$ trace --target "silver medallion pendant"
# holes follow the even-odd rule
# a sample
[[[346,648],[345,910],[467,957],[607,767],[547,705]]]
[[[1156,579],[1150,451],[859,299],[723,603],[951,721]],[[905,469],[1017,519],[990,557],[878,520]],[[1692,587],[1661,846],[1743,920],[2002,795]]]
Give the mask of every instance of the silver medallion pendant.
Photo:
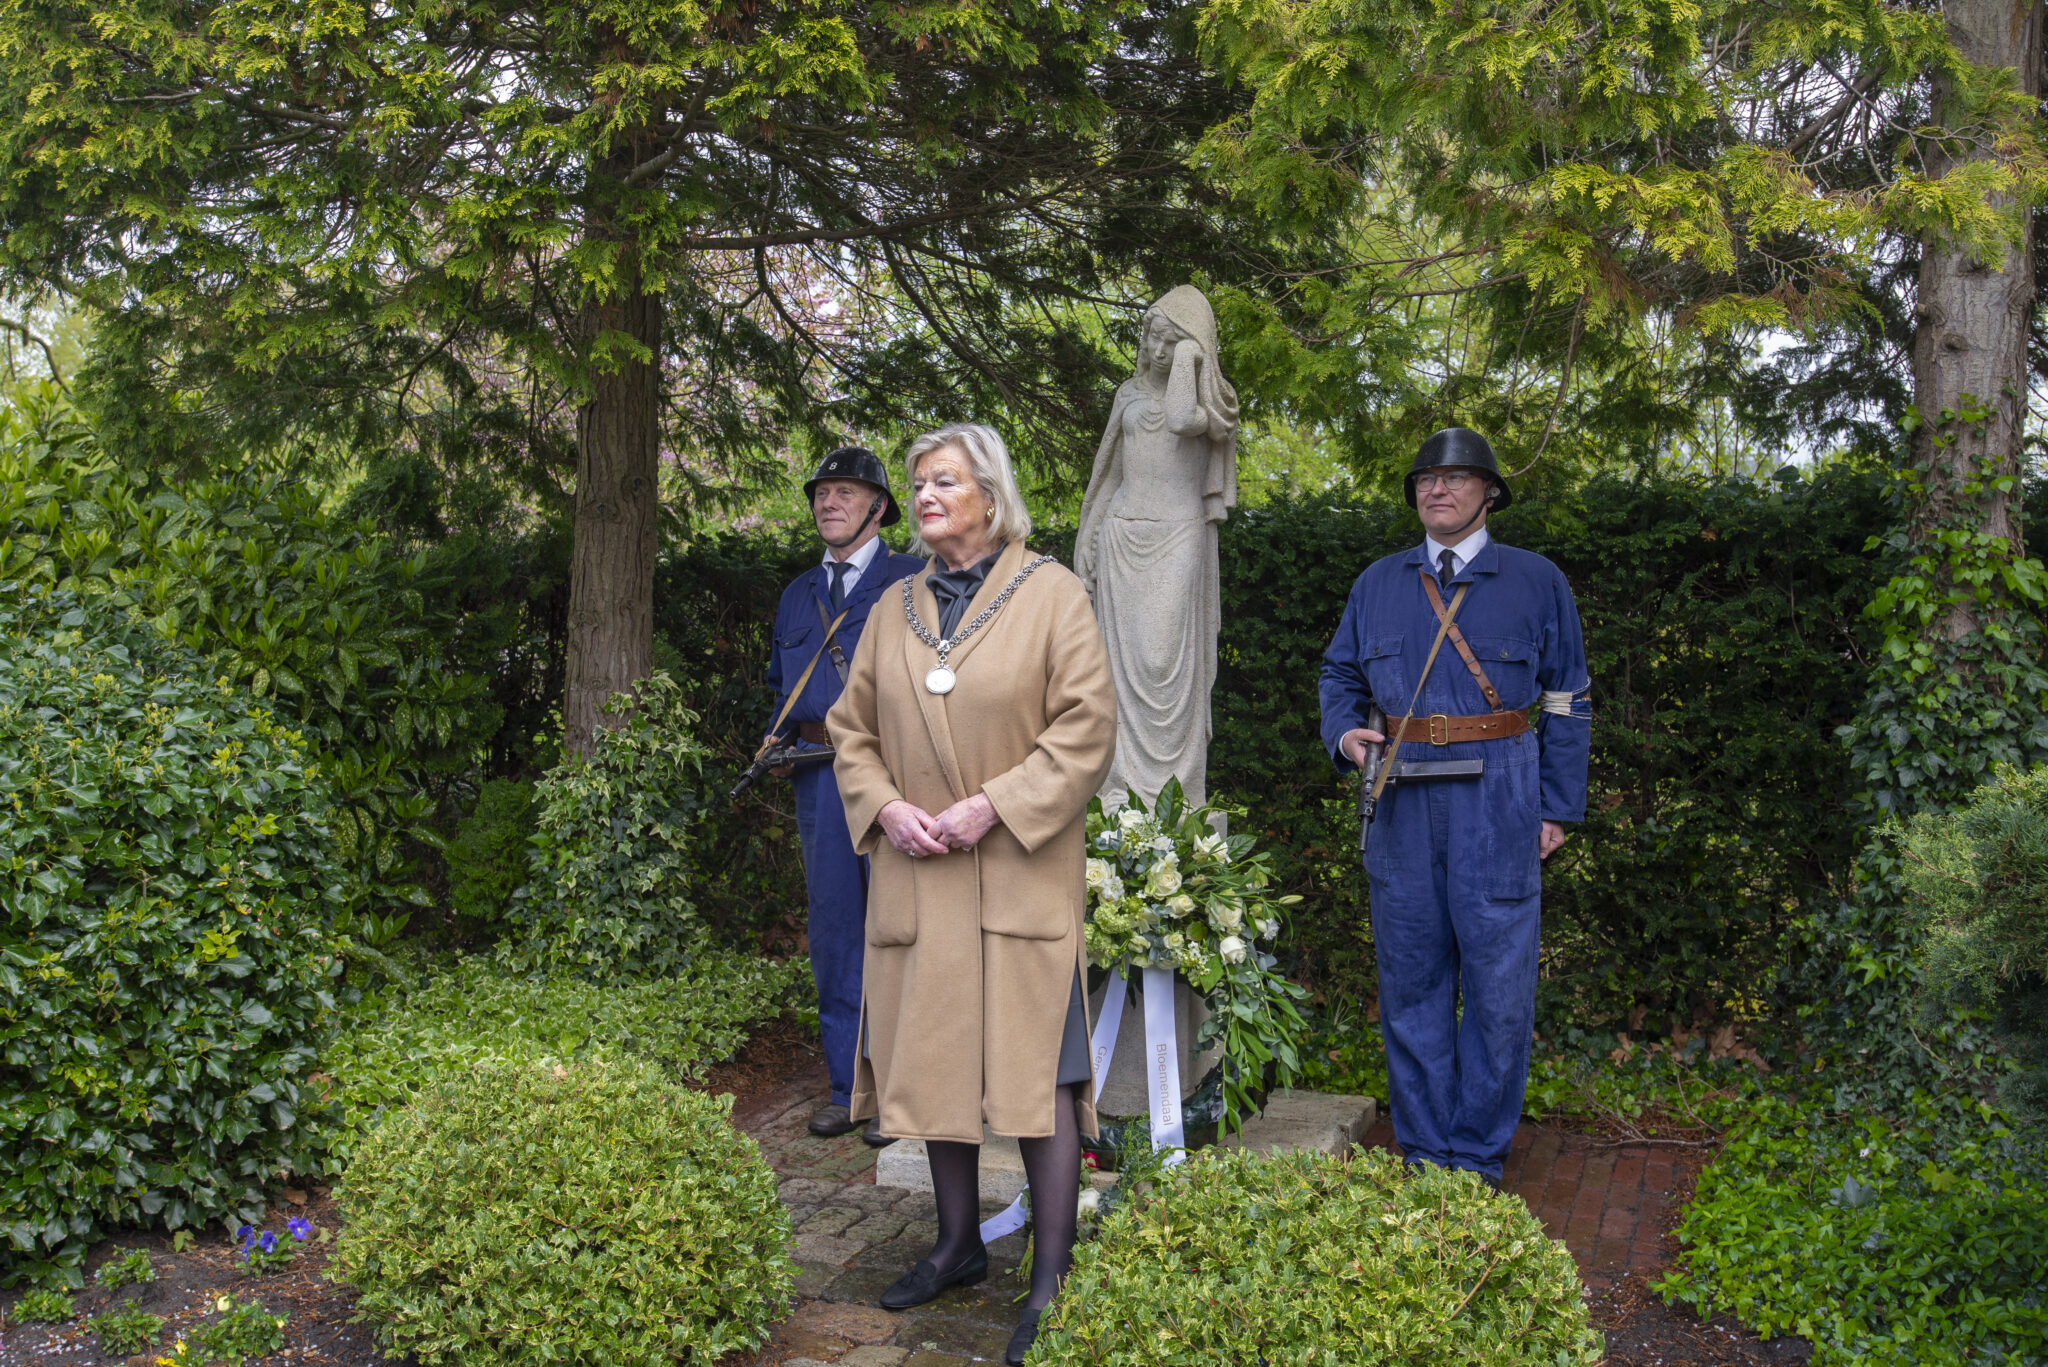
[[[936,666],[927,673],[924,681],[927,691],[935,695],[944,695],[950,693],[955,686],[956,676],[948,666],[941,664]]]

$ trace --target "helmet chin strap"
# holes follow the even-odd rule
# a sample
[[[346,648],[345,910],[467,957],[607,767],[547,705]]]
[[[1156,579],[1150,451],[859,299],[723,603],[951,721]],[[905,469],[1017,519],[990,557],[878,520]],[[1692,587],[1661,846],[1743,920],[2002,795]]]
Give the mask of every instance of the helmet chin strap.
[[[825,538],[828,548],[836,551],[853,544],[861,538],[878,516],[884,505],[884,496],[878,494],[872,501],[866,516],[855,530],[843,539],[835,541],[829,538]]]

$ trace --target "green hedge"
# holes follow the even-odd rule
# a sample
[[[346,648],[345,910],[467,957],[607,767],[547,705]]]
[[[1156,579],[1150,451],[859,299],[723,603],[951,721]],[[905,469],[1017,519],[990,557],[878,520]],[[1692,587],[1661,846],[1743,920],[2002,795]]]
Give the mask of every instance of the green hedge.
[[[1589,819],[1546,868],[1546,1007],[1617,1019],[1632,1006],[1687,1018],[1757,994],[1785,954],[1784,936],[1801,913],[1842,895],[1858,829],[1844,802],[1850,775],[1833,730],[1856,715],[1872,634],[1859,615],[1882,577],[1867,541],[1889,524],[1881,477],[1836,467],[1776,484],[1596,477],[1562,500],[1524,499],[1495,522],[1501,539],[1553,558],[1573,582],[1586,628],[1595,711]],[[1221,534],[1223,615],[1209,783],[1212,794],[1248,808],[1262,848],[1273,850],[1282,891],[1303,894],[1288,941],[1298,970],[1335,998],[1372,995],[1372,960],[1350,787],[1333,773],[1318,739],[1317,673],[1353,578],[1374,558],[1414,545],[1421,531],[1410,509],[1340,491],[1292,494],[1234,512]],[[657,615],[683,694],[701,716],[708,788],[737,771],[770,714],[765,679],[768,628],[780,588],[816,559],[804,536],[766,532],[703,542],[664,562]],[[699,902],[716,934],[750,938],[802,906],[802,876],[787,785],[768,783],[708,833]],[[1067,557],[1072,534],[1054,527],[1033,535],[1033,544]]]
[[[207,678],[195,658],[104,600],[33,590],[0,609],[0,1175],[0,1276],[57,1274],[77,1285],[82,1250],[108,1225],[190,1226],[261,1206],[263,1184],[304,1157],[308,1073],[335,1020],[340,941],[331,928],[347,875],[329,853],[326,788],[313,772],[307,741],[235,685]]]
[[[636,1059],[679,1081],[699,1079],[707,1067],[737,1052],[756,1023],[772,1019],[810,995],[809,965],[799,958],[776,964],[747,954],[705,952],[671,978],[592,983],[572,977],[532,978],[507,972],[483,955],[405,975],[353,1017],[320,1058],[321,1071],[341,1106],[343,1149],[385,1113],[451,1077],[492,1062],[573,1059],[599,1054]]]
[[[1521,1199],[1492,1192],[1473,1174],[1428,1167],[1411,1174],[1390,1152],[1360,1152],[1347,1159],[1302,1151],[1266,1159],[1224,1150],[1177,1168],[1104,1219],[1098,1238],[1077,1247],[1073,1273],[1046,1319],[1029,1362],[1083,1367],[1207,1367],[1211,1364],[1285,1363],[1292,1367],[1347,1367],[1361,1363],[1429,1363],[1449,1367],[1590,1367],[1603,1359],[1602,1337],[1590,1325],[1575,1264],[1561,1243],[1548,1238]]]
[[[333,1275],[354,1286],[380,1346],[431,1367],[518,1364],[593,1367],[717,1362],[724,1354],[757,1348],[786,1308],[796,1269],[788,1257],[789,1221],[772,1173],[751,1141],[726,1120],[730,1098],[713,1099],[677,1086],[646,1065],[623,1059],[573,1062],[492,1061],[451,1077],[366,1135],[337,1193],[347,1223],[336,1244]]]

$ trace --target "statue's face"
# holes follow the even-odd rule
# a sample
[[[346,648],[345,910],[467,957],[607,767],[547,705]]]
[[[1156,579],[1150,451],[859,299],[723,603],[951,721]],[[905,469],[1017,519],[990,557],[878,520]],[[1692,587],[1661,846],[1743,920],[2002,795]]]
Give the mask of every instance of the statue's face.
[[[1170,371],[1175,347],[1186,335],[1162,313],[1152,312],[1147,317],[1141,342],[1140,367],[1163,375]]]

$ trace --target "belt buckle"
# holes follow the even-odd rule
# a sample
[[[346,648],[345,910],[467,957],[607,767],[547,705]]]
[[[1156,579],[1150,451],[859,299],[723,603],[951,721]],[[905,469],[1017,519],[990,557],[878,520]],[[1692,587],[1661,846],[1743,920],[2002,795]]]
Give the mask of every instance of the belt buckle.
[[[1449,718],[1447,714],[1429,714],[1428,719],[1428,740],[1431,745],[1440,747],[1449,744]]]

